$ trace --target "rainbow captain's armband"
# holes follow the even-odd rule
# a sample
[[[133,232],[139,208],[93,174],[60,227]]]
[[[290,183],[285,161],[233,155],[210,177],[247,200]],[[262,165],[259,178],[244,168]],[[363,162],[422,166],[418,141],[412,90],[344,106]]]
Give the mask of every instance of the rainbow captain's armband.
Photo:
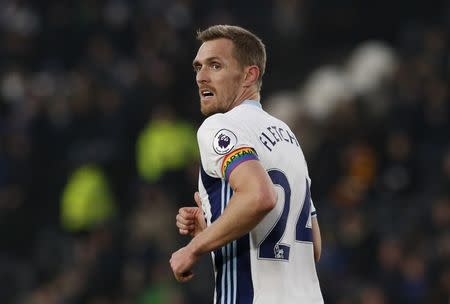
[[[247,147],[243,147],[235,150],[230,153],[224,157],[222,165],[222,175],[227,181],[232,171],[241,163],[248,160],[258,160],[258,157],[256,152],[253,148]]]

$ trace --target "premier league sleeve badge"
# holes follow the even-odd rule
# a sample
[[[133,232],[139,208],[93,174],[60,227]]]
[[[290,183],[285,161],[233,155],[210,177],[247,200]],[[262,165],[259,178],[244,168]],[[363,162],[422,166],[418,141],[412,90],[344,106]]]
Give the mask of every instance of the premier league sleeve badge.
[[[217,154],[222,155],[229,153],[235,146],[237,142],[237,138],[235,134],[231,131],[226,129],[222,129],[218,131],[214,137],[213,144],[213,148],[214,150]]]

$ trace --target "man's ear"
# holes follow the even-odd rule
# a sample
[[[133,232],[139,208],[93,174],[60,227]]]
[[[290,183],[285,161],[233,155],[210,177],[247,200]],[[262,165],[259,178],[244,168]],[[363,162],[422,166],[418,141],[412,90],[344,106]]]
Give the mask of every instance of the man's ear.
[[[257,83],[260,73],[260,72],[259,68],[255,65],[253,65],[245,68],[245,72],[244,85],[245,87],[249,87]]]

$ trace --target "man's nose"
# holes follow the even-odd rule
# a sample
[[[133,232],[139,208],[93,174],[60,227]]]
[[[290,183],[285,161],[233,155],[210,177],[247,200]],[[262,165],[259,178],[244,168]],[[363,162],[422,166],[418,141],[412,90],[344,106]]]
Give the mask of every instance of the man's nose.
[[[196,74],[196,81],[198,84],[203,83],[209,82],[209,76],[205,67],[203,67],[199,69]]]

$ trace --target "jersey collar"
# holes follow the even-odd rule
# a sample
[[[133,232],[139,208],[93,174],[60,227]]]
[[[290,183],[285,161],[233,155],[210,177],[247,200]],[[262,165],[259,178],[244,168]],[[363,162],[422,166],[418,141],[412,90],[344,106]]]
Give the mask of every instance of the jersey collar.
[[[259,108],[262,108],[262,106],[260,102],[256,100],[245,100],[241,103],[244,104],[255,106]]]

